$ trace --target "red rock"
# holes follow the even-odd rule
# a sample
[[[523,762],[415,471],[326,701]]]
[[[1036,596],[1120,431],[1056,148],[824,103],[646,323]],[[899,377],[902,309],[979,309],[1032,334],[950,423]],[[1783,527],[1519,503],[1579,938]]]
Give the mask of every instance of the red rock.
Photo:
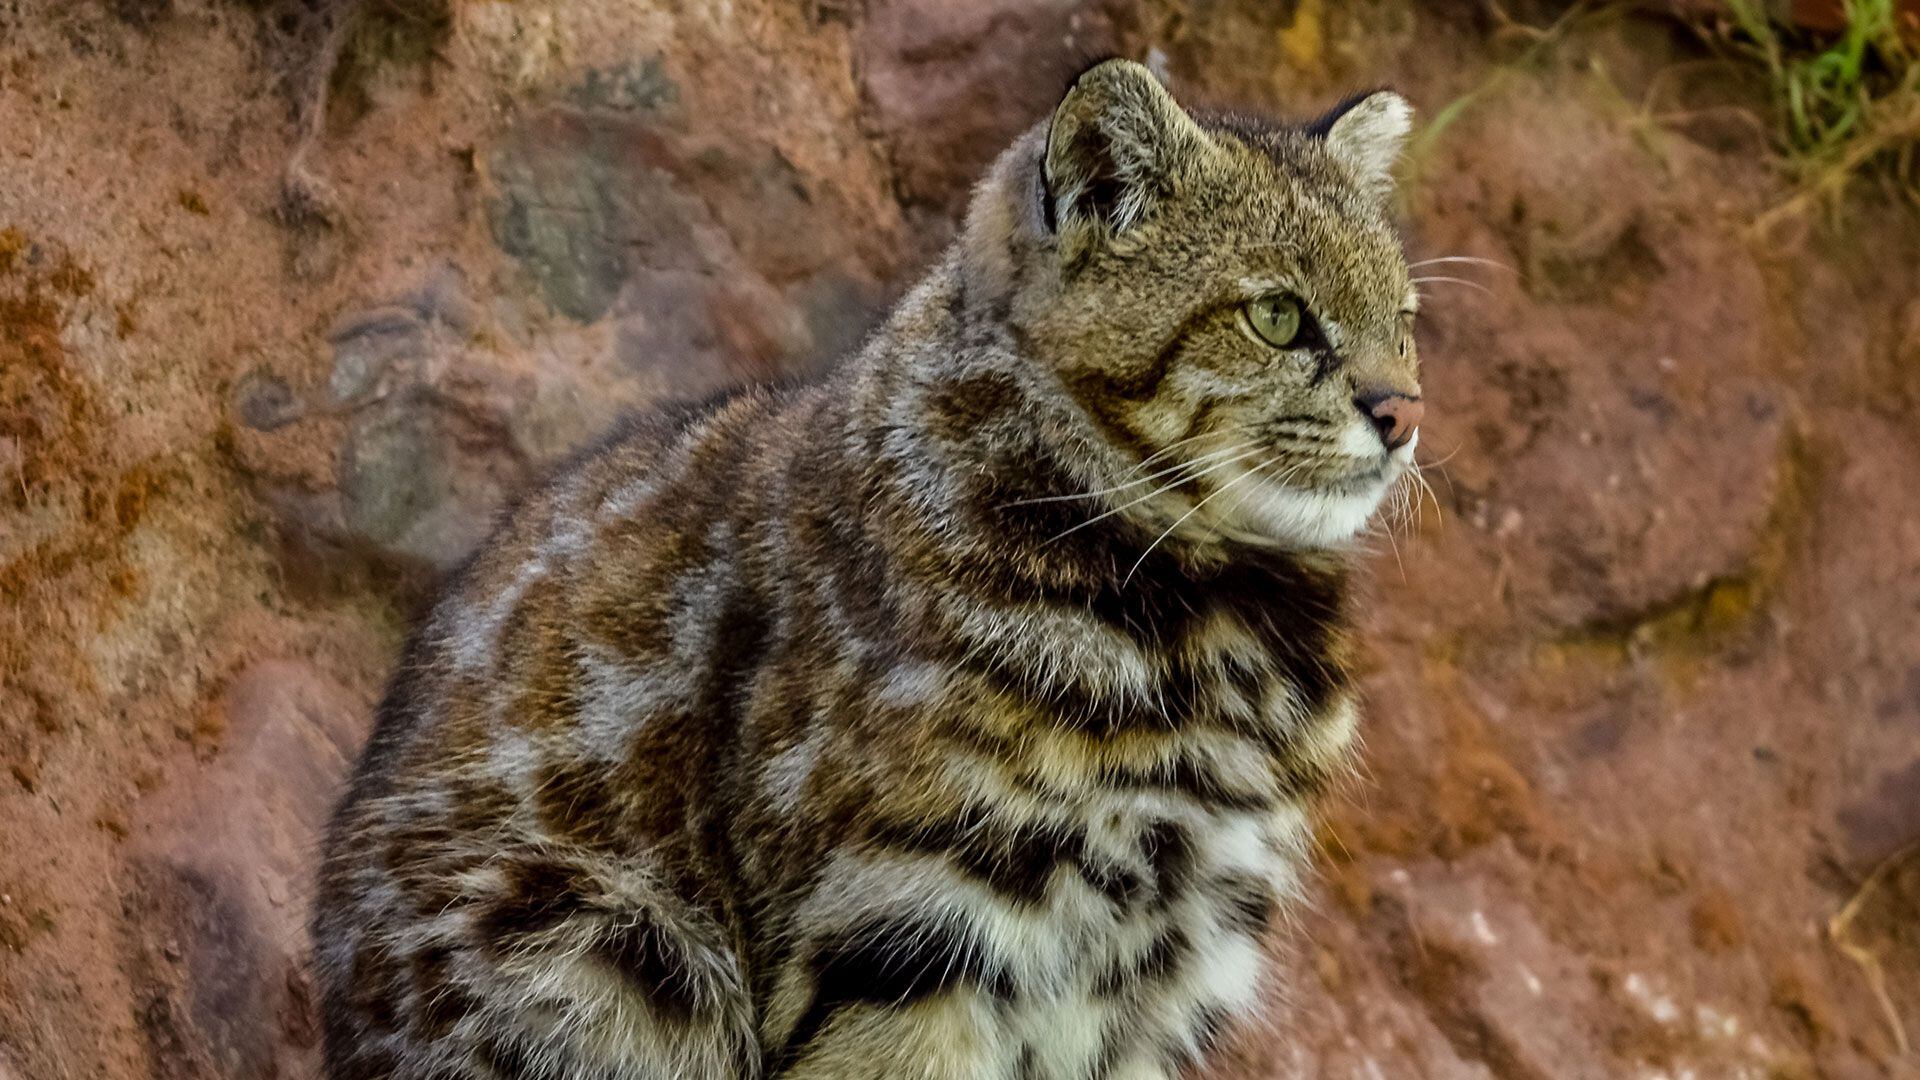
[[[475,539],[454,526],[613,422],[618,412],[857,340],[862,322],[950,237],[965,187],[1011,134],[1039,119],[1082,58],[1114,47],[1174,72],[1183,97],[1299,115],[1366,85],[1396,83],[1429,119],[1406,194],[1415,255],[1496,260],[1432,265],[1492,290],[1432,282],[1419,329],[1430,408],[1420,455],[1445,513],[1377,542],[1367,636],[1366,773],[1325,834],[1337,877],[1290,937],[1273,1030],[1247,1034],[1221,1077],[1364,1077],[1904,1076],[1885,1011],[1860,969],[1818,933],[1885,855],[1912,840],[1920,743],[1920,441],[1920,231],[1861,183],[1842,229],[1748,237],[1752,217],[1792,196],[1768,151],[1764,81],[1639,15],[1567,22],[1549,45],[1471,4],[1156,0],[465,3],[431,64],[386,72],[364,109],[343,110],[304,160],[340,197],[337,226],[288,230],[270,212],[290,151],[281,81],[296,44],[248,4],[135,2],[160,16],[127,22],[108,5],[15,5],[0,51],[0,823],[0,1071],[9,1080],[311,1076],[312,998],[299,963],[312,838],[366,704],[289,655],[325,655],[355,687],[384,678],[403,596],[393,574],[329,553],[323,575],[279,546],[289,532],[442,559]],[[450,515],[378,531],[349,524],[336,466],[351,454],[390,480],[421,459],[449,461]],[[1879,888],[1853,925],[1911,1033],[1920,1002],[1911,890]],[[426,452],[384,452],[354,412],[392,391],[422,395]],[[534,228],[501,249],[492,214],[516,191]],[[206,674],[238,667],[218,723],[199,723]],[[395,304],[397,317],[328,344],[337,317]],[[1537,28],[1566,4],[1501,5]],[[197,192],[210,214],[181,213],[179,191]]]
[[[235,1080],[313,1075],[313,1006],[305,975],[305,928],[314,856],[327,816],[365,725],[369,707],[321,673],[295,661],[265,660],[237,675],[224,698],[227,737],[211,764],[139,804],[146,827],[134,845],[128,946],[138,990],[146,999],[141,1020],[171,1070]]]
[[[1044,116],[1083,61],[1114,52],[1116,34],[1101,5],[1083,0],[998,0],[961,4],[932,0],[886,0],[871,5],[858,44],[865,89],[873,109],[873,120],[889,143],[905,200],[949,209],[1012,137]]]

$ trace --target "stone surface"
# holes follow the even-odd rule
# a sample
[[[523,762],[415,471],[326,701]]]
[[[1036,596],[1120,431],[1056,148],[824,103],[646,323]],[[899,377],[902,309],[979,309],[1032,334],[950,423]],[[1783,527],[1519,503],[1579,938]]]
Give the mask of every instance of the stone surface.
[[[344,417],[345,427],[335,466],[340,539],[401,560],[415,560],[444,571],[462,560],[484,536],[501,504],[528,481],[528,466],[516,442],[513,421],[522,380],[498,354],[479,345],[477,315],[450,271],[442,273],[401,302],[343,314],[328,335],[333,354],[328,391],[332,408]]]
[[[892,150],[904,199],[952,210],[989,160],[1044,113],[1088,58],[1113,53],[1119,37],[1102,5],[1081,0],[992,0],[958,5],[935,0],[884,0],[871,6],[858,42],[865,91],[873,107],[873,118]]]
[[[236,408],[243,422],[249,427],[262,431],[274,431],[298,420],[304,413],[304,407],[284,380],[267,372],[251,372],[242,378],[235,390]]]
[[[414,311],[399,306],[352,313],[343,318],[328,335],[334,357],[328,387],[332,405],[336,407],[357,404],[375,392],[395,361],[415,359],[423,355],[427,347],[425,339],[427,328]]]
[[[311,892],[312,858],[338,786],[357,747],[368,703],[305,664],[264,659],[238,674],[218,708],[223,742],[219,757],[188,782],[156,792],[143,803],[144,827],[128,854],[132,882],[124,902],[131,930],[126,943],[129,965],[142,981],[139,1025],[166,1065],[161,1074],[209,1075],[242,1079],[315,1075],[310,1057],[317,1029],[304,963],[304,933]]]

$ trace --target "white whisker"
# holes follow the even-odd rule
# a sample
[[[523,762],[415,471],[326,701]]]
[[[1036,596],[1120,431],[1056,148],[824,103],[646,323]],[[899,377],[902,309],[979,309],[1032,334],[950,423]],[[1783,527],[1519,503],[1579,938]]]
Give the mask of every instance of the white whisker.
[[[1199,439],[1207,437],[1212,432],[1202,432],[1175,441],[1149,455],[1136,465],[1127,475],[1136,473],[1158,459],[1172,452],[1178,448]]]
[[[1431,283],[1451,283],[1478,290],[1490,296],[1495,295],[1493,290],[1478,282],[1467,279],[1442,275],[1430,275],[1413,278],[1412,282],[1416,285]]]
[[[1135,562],[1123,579],[1121,588],[1124,588],[1154,549],[1182,524],[1215,498],[1241,483],[1258,475],[1260,471],[1273,463],[1274,459],[1269,459],[1258,464],[1200,500],[1155,539]]]
[[[1154,473],[1110,487],[1081,493],[1024,499],[1001,504],[1003,508],[1037,504],[1071,501],[1097,497],[1117,492],[1146,483],[1159,477],[1194,467],[1210,459],[1239,450],[1252,448],[1252,443],[1243,443],[1238,446],[1210,452],[1199,457],[1164,469]]]
[[[1455,263],[1480,265],[1490,267],[1517,274],[1516,270],[1507,264],[1491,259],[1469,256],[1459,256],[1455,255],[1430,258],[1408,264],[1408,269],[1412,270],[1431,265]]]
[[[1384,532],[1387,539],[1403,584],[1407,583],[1406,571],[1394,535],[1394,529],[1390,514],[1385,522]]]
[[[1075,532],[1174,489],[1182,484],[1234,464],[1259,452],[1250,449],[1229,460],[1212,463],[1192,475],[1179,478],[1148,493],[1071,527],[1045,541],[1050,544]]]
[[[1456,446],[1453,450],[1447,453],[1444,457],[1424,463],[1435,468],[1443,466],[1450,461],[1461,452],[1464,446]]]
[[[1419,488],[1433,504],[1438,525],[1444,532],[1444,513],[1436,493],[1424,476],[1421,467],[1417,462],[1413,462],[1408,474],[1417,484]]]

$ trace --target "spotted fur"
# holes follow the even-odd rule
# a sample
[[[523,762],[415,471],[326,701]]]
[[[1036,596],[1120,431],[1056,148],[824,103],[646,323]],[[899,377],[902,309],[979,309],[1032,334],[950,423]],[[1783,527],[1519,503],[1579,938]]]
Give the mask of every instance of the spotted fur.
[[[1260,943],[1297,888],[1312,797],[1342,770],[1354,732],[1343,548],[1405,465],[1354,402],[1383,391],[1417,398],[1407,269],[1383,209],[1387,169],[1406,129],[1405,103],[1377,93],[1311,129],[1185,113],[1140,66],[1113,60],[1079,78],[1052,118],[1016,142],[978,189],[962,238],[857,355],[811,384],[758,388],[638,420],[530,496],[455,580],[410,645],[328,842],[314,932],[332,1080],[682,1080],[912,1077],[921,1080],[1162,1080],[1204,1057],[1224,1028],[1257,1007],[1267,980]],[[1313,331],[1285,350],[1266,345],[1244,325],[1243,302],[1279,290],[1301,298]]]

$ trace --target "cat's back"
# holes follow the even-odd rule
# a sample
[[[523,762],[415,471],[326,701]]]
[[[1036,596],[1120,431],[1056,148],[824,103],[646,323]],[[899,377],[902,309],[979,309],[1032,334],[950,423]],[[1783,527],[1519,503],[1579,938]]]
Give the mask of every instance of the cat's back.
[[[364,1075],[388,1075],[377,1047],[387,1039],[409,1069],[438,1067],[404,1055],[437,1044],[435,1033],[410,1031],[423,1023],[486,1023],[487,983],[514,978],[510,964],[491,971],[480,959],[536,951],[556,928],[604,912],[606,929],[581,935],[586,985],[610,969],[663,962],[652,943],[633,939],[635,907],[657,911],[657,877],[712,903],[673,915],[672,941],[710,943],[717,957],[731,949],[732,900],[714,885],[726,876],[687,824],[718,809],[697,804],[718,787],[710,774],[714,748],[727,737],[701,705],[718,652],[675,646],[723,635],[744,597],[725,595],[752,581],[739,564],[806,435],[811,388],[758,389],[637,418],[530,493],[456,575],[414,633],[376,719],[375,731],[328,837],[314,923],[315,959],[328,1007],[330,1047],[351,1047],[370,1062]],[[636,876],[621,860],[644,844],[652,872]],[[633,731],[633,716],[655,715],[646,733]],[[635,972],[634,984],[658,983],[657,975]],[[335,1076],[361,1075],[336,1061]]]
[[[577,606],[581,590],[605,583],[591,576],[619,548],[643,542],[655,550],[672,545],[672,534],[719,510],[710,495],[728,489],[728,473],[750,449],[747,421],[777,407],[774,394],[752,389],[628,417],[606,437],[557,467],[504,512],[492,533],[443,583],[431,609],[414,627],[401,662],[381,706],[348,803],[357,802],[371,782],[410,770],[400,759],[406,747],[446,740],[475,712],[456,708],[463,697],[513,681],[516,673],[498,662],[518,654]]]

